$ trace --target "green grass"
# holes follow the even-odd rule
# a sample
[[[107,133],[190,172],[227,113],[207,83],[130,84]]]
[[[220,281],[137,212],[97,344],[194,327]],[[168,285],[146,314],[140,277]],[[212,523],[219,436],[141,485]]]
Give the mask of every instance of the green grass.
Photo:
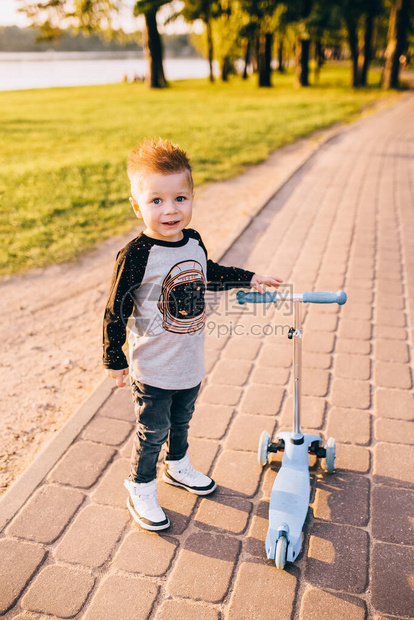
[[[216,83],[213,87],[203,80],[175,81],[168,90],[151,91],[143,84],[129,84],[4,92],[0,93],[0,229],[3,241],[0,250],[0,275],[23,272],[29,268],[73,259],[102,240],[131,228],[136,222],[128,201],[129,187],[125,167],[127,153],[145,136],[160,136],[175,140],[189,153],[193,166],[196,185],[237,175],[247,166],[264,160],[274,149],[336,122],[353,120],[361,109],[386,94],[377,87],[379,76],[373,72],[370,87],[356,91],[349,87],[350,71],[348,67],[327,65],[322,71],[319,85],[306,89],[294,88],[292,74],[274,76],[272,89],[257,89],[255,77],[246,82],[234,77],[229,84]]]

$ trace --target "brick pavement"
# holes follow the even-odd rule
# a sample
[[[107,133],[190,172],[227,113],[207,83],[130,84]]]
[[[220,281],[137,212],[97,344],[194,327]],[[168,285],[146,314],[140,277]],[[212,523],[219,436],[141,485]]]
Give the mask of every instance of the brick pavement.
[[[159,482],[159,498],[172,520],[172,528],[161,535],[141,531],[128,515],[123,485],[135,424],[128,390],[114,390],[0,535],[0,612],[6,619],[84,618],[88,620],[194,620],[327,619],[378,620],[414,618],[414,457],[412,355],[414,296],[414,95],[406,95],[393,107],[357,123],[321,148],[296,179],[294,189],[269,220],[268,226],[247,252],[249,229],[223,259],[230,262],[235,252],[244,253],[246,267],[283,276],[299,291],[346,288],[350,300],[345,307],[312,306],[305,309],[303,427],[337,439],[337,472],[331,477],[311,460],[311,506],[305,526],[304,546],[297,562],[278,572],[264,552],[269,496],[281,460],[277,455],[263,471],[256,463],[256,443],[263,428],[272,433],[290,425],[292,400],[290,382],[291,349],[282,328],[292,323],[287,306],[278,311],[235,307],[233,291],[217,305],[207,322],[207,361],[209,369],[191,427],[191,456],[195,466],[212,473],[220,488],[210,497],[198,498]]]

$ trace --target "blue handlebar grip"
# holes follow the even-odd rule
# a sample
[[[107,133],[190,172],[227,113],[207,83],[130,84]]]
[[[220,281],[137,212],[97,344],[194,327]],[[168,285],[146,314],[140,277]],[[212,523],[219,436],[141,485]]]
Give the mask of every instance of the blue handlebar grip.
[[[276,303],[277,299],[277,292],[266,292],[262,294],[258,292],[252,292],[238,291],[236,297],[238,303],[242,305],[246,303]]]
[[[303,292],[303,303],[336,303],[340,305],[345,304],[347,300],[347,296],[345,291],[341,290],[337,292]]]

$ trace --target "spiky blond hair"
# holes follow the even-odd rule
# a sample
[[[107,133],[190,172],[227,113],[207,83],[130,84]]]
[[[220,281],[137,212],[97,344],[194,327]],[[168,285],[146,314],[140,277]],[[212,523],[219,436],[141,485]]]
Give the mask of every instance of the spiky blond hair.
[[[178,145],[170,141],[159,138],[150,139],[146,138],[142,143],[132,150],[128,157],[127,164],[127,171],[131,184],[132,193],[139,186],[143,176],[156,173],[161,174],[172,174],[182,172],[187,172],[192,189],[193,183],[191,166],[187,155]]]

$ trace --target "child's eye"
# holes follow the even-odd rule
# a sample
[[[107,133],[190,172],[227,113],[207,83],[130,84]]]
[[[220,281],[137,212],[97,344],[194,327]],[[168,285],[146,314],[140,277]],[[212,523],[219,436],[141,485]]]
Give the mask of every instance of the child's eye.
[[[152,202],[157,205],[161,203],[161,199],[159,198],[154,198]]]
[[[182,202],[186,200],[186,197],[184,196],[179,196],[175,199],[179,202]]]

